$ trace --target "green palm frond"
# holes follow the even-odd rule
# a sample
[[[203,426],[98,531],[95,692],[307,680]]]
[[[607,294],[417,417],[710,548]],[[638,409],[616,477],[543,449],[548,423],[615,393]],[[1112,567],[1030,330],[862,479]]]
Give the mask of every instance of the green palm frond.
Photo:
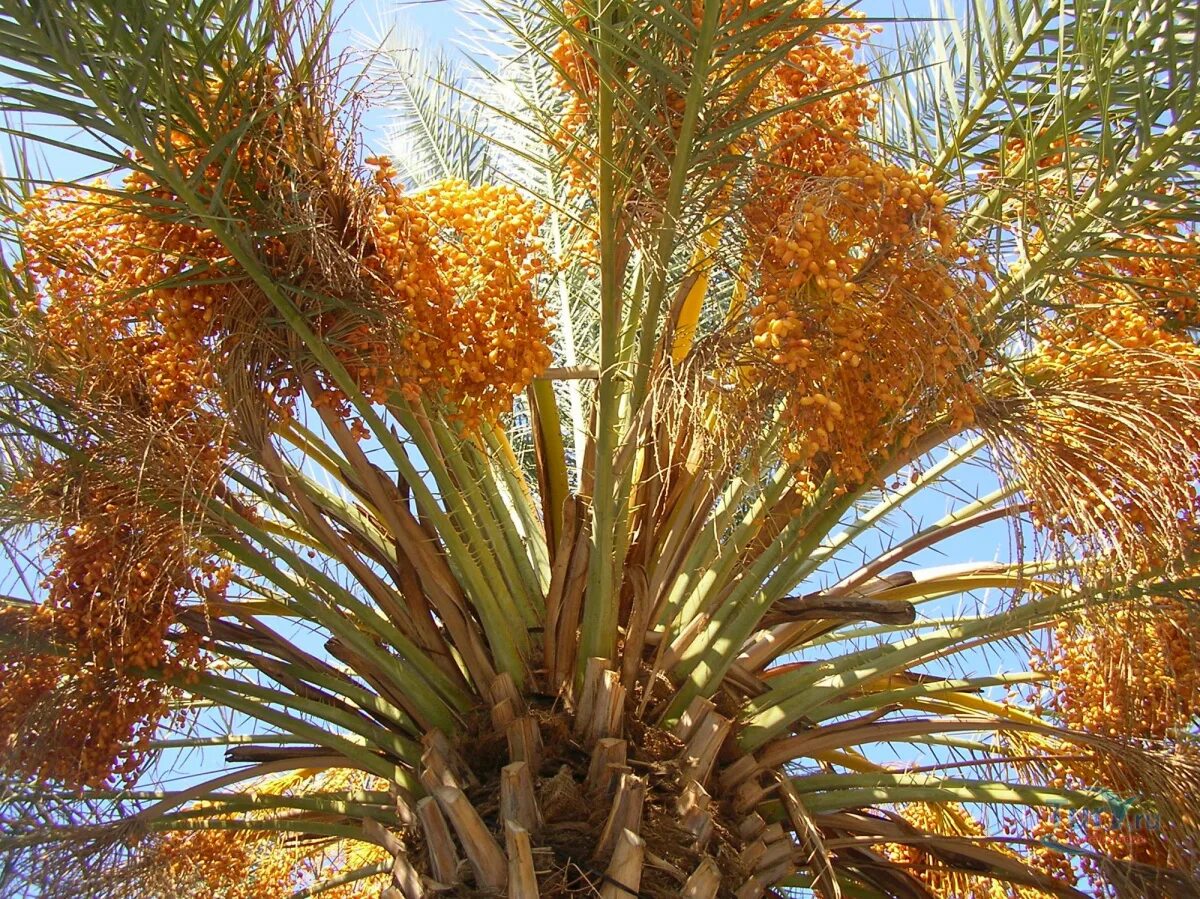
[[[435,180],[457,178],[476,185],[488,180],[492,170],[492,144],[482,132],[482,113],[466,83],[462,68],[444,49],[431,54],[418,49],[427,42],[416,32],[396,24],[379,40],[372,58],[372,69],[381,89],[383,100],[391,110],[389,150],[404,177],[419,188]]]
[[[959,200],[967,211],[965,233],[984,234],[1017,217],[1018,246],[999,257],[1007,270],[990,308],[995,312],[1025,303],[1053,304],[1064,273],[1088,258],[1128,258],[1135,250],[1114,248],[1114,241],[1161,221],[1194,221],[1197,164],[1196,115],[1180,99],[1194,91],[1200,74],[1195,37],[1198,26],[1195,9],[1170,1],[1097,6],[1075,3],[972,3],[961,20],[950,6],[934,9],[935,19],[878,56],[884,72],[893,73],[879,86],[886,99],[878,126],[879,141],[904,157],[927,162],[958,193],[973,185]],[[1142,252],[1169,254],[1168,245]],[[1030,234],[1040,235],[1035,245],[1023,244]]]

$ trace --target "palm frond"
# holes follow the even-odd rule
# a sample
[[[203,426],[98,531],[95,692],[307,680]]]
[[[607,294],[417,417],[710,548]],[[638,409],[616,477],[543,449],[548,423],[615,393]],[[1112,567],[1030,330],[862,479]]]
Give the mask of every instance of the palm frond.
[[[475,103],[461,66],[445,50],[429,53],[422,50],[427,42],[418,32],[396,23],[375,44],[371,66],[381,94],[380,99],[392,111],[389,126],[389,151],[404,178],[417,189],[435,180],[458,178],[475,185],[490,179],[492,169],[492,144],[481,131],[484,124],[481,108]]]

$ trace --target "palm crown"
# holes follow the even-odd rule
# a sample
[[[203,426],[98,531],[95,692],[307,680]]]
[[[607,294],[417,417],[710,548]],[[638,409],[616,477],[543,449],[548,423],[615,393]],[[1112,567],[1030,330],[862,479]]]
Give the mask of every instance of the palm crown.
[[[1190,608],[1200,385],[1196,325],[1196,10],[1170,1],[984,4],[921,24],[875,20],[811,0],[738,0],[480,3],[487,28],[473,75],[385,46],[369,70],[394,89],[401,133],[397,157],[358,158],[353,101],[325,8],[231,0],[27,4],[0,2],[4,105],[12,118],[49,115],[86,131],[100,181],[40,184],[27,162],[7,186],[3,335],[4,512],[29,592],[0,609],[0,731],[5,735],[7,884],[39,895],[422,896],[970,896],[1189,895],[1196,887],[1194,716],[1200,694]],[[1004,562],[952,562],[965,537],[994,541],[1005,527],[1014,539]],[[162,787],[192,752],[205,772],[184,788]],[[23,141],[62,144],[36,127],[12,127]]]

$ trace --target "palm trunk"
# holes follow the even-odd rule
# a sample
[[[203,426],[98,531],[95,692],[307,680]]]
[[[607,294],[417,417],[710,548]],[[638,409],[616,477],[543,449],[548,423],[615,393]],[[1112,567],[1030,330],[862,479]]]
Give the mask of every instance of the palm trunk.
[[[397,794],[397,807],[407,826],[395,835],[368,820],[364,836],[386,848],[396,860],[385,896],[417,899],[429,895],[505,895],[522,898],[567,896],[685,896],[701,899],[723,896],[751,899],[794,870],[798,847],[780,824],[769,826],[758,813],[746,810],[738,799],[765,792],[758,778],[740,781],[732,793],[721,788],[722,776],[737,754],[730,750],[731,721],[706,700],[696,700],[670,732],[638,718],[612,662],[592,658],[579,696],[568,711],[543,694],[522,697],[504,674],[492,684],[490,707],[457,742],[434,730],[424,736],[420,781],[428,796]]]

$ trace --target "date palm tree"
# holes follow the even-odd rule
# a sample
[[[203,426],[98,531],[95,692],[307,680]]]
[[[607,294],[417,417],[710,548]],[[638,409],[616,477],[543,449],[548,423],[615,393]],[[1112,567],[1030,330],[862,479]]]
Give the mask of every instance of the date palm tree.
[[[469,73],[391,41],[358,73],[334,53],[330,8],[255,0],[0,0],[0,96],[19,152],[5,191],[2,501],[15,586],[0,612],[0,731],[4,736],[4,891],[35,896],[736,896],[908,897],[1185,896],[1197,891],[1200,670],[1192,618],[1200,398],[1196,6],[1171,0],[973,0],[919,22],[875,19],[816,0],[478,0],[482,31]],[[396,155],[359,158],[357,109],[380,88],[397,116]],[[37,144],[91,159],[98,180],[67,182],[37,175]]]

